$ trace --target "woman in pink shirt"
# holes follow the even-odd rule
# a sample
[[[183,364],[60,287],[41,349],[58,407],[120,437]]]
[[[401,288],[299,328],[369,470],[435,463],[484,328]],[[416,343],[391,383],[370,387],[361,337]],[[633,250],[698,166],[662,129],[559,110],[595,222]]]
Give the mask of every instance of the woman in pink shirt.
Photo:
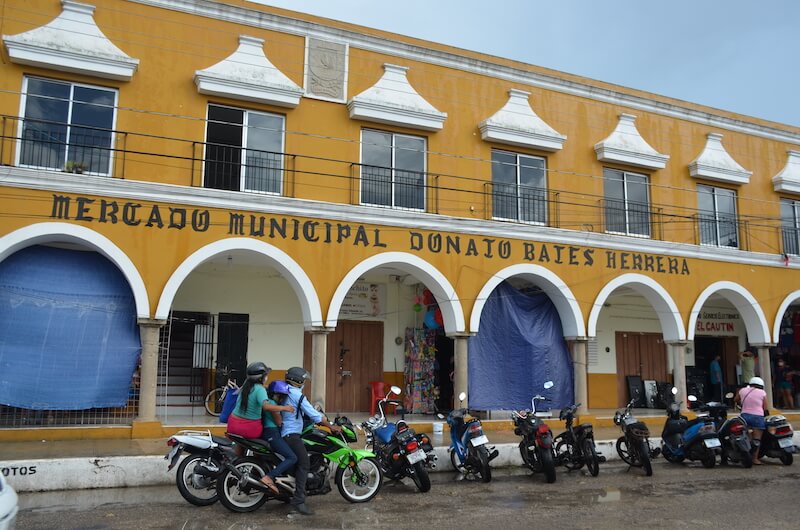
[[[758,457],[760,442],[765,426],[764,412],[767,408],[766,403],[766,393],[764,390],[764,382],[762,378],[758,377],[754,377],[750,379],[748,387],[740,389],[736,397],[736,402],[741,405],[741,416],[752,430],[753,460],[753,464],[758,465],[762,464]]]

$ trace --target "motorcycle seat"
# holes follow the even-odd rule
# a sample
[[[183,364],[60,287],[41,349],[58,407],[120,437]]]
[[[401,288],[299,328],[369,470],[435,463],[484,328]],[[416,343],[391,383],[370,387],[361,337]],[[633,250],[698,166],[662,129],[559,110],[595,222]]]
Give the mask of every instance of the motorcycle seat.
[[[221,446],[232,446],[233,442],[227,438],[219,436],[213,435],[212,434],[212,438],[213,442]]]
[[[668,420],[664,427],[663,436],[683,433],[689,426],[689,422],[683,419],[678,420]]]
[[[586,432],[592,431],[593,427],[591,423],[583,423],[585,424],[581,424],[574,429],[576,433],[577,433],[584,431],[588,431]]]

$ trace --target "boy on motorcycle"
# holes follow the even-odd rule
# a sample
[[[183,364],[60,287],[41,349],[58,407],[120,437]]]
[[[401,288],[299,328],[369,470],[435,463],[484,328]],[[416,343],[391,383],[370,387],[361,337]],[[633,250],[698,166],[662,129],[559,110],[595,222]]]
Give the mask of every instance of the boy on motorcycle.
[[[313,511],[305,504],[306,484],[310,464],[309,457],[301,437],[304,426],[303,421],[304,416],[310,419],[313,423],[322,425],[337,433],[341,431],[341,427],[331,424],[326,417],[316,410],[308,401],[302,393],[302,389],[306,380],[310,378],[309,372],[300,367],[292,367],[287,371],[286,380],[289,385],[286,404],[295,408],[295,413],[281,412],[282,424],[281,432],[286,442],[296,455],[297,463],[295,470],[295,490],[294,495],[290,503],[294,512],[304,515],[312,515]]]
[[[260,480],[274,493],[278,495],[279,491],[274,482],[275,478],[283,474],[297,463],[297,456],[284,439],[281,434],[282,417],[276,410],[263,414],[263,432],[261,438],[269,442],[271,448],[277,453],[284,457],[283,461],[275,467]],[[284,405],[289,393],[289,385],[284,381],[277,380],[270,383],[267,389],[268,401],[273,405]]]

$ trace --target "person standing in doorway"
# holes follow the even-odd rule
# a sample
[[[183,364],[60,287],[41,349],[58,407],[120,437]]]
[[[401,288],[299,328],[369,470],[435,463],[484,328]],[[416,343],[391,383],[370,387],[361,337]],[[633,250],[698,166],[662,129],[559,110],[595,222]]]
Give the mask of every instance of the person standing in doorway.
[[[712,391],[712,397],[711,401],[721,402],[723,393],[723,376],[720,362],[722,357],[718,354],[716,354],[713,361],[710,363],[709,372]]]
[[[755,358],[752,352],[746,350],[739,353],[739,358],[741,369],[741,376],[742,386],[747,385],[752,378],[755,377]]]

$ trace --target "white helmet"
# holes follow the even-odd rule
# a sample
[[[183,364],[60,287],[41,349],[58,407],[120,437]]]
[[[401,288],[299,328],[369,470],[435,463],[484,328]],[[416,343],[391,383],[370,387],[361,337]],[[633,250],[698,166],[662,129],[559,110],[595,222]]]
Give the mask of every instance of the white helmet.
[[[751,378],[749,382],[749,385],[753,386],[755,385],[759,386],[763,388],[764,386],[764,382],[762,378],[757,376],[752,378]]]

